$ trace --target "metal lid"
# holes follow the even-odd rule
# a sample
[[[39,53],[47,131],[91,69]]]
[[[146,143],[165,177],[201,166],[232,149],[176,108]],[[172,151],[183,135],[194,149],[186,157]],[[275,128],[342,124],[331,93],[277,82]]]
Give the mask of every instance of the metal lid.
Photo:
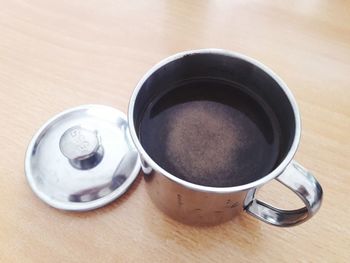
[[[85,105],[62,112],[51,119],[36,133],[28,147],[25,160],[25,173],[31,188],[38,197],[48,204],[59,209],[78,211],[91,210],[106,205],[123,194],[136,178],[140,169],[140,161],[137,153],[129,136],[128,125],[126,117],[122,112],[110,107],[99,105]]]

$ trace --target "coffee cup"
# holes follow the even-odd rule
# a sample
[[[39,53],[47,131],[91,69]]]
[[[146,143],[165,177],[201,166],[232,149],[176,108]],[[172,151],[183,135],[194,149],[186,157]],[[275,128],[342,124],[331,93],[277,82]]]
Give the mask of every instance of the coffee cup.
[[[204,49],[179,53],[165,59],[150,69],[138,83],[131,97],[128,112],[129,127],[132,140],[140,157],[148,194],[157,207],[175,219],[188,224],[217,224],[231,219],[240,213],[245,212],[267,223],[278,226],[293,226],[304,222],[310,218],[319,210],[322,199],[322,188],[313,175],[293,159],[300,141],[301,129],[300,115],[295,99],[286,84],[269,68],[256,60],[241,54],[217,49]],[[272,180],[276,180],[294,192],[304,202],[304,207],[294,210],[284,210],[265,203],[256,198],[257,191]]]

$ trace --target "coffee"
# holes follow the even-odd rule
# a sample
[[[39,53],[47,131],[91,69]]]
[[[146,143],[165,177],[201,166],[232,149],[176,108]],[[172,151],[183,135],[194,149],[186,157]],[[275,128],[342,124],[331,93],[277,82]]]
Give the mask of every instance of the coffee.
[[[184,81],[171,87],[165,88],[163,93],[152,99],[143,113],[139,127],[139,137],[142,145],[152,159],[165,170],[179,178],[196,184],[217,187],[230,187],[250,183],[264,176],[274,169],[278,162],[280,149],[280,128],[276,116],[266,103],[254,94],[249,94],[245,88],[235,83],[216,79],[204,78]]]

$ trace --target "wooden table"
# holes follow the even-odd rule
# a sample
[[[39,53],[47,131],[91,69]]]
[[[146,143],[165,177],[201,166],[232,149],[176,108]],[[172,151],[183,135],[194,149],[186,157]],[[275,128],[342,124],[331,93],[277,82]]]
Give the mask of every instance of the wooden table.
[[[0,1],[0,118],[2,130],[0,134],[1,151],[0,156],[0,262],[253,262],[350,262],[349,196],[350,176],[350,3],[345,1],[279,1],[120,1],[55,1],[34,0],[30,1]],[[301,111],[303,125],[302,138],[296,159],[314,172],[324,189],[325,194],[322,208],[314,218],[300,226],[285,229],[270,226],[244,214],[230,222],[218,226],[205,228],[183,225],[162,214],[151,202],[145,191],[144,182],[141,175],[126,195],[107,207],[86,213],[69,213],[50,208],[36,197],[27,184],[24,173],[24,154],[32,135],[48,118],[65,109],[83,104],[94,103],[109,105],[126,111],[129,98],[137,82],[150,67],[163,58],[180,51],[206,47],[217,47],[241,52],[262,61],[283,78],[295,95]],[[297,198],[286,189],[273,182],[260,192],[261,198],[287,209],[299,204]]]

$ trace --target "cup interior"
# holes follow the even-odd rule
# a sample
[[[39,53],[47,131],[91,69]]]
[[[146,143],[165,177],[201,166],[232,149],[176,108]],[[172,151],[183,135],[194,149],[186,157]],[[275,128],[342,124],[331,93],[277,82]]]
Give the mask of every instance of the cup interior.
[[[208,78],[222,80],[237,84],[242,87],[248,92],[258,97],[267,104],[274,113],[279,122],[281,137],[280,151],[276,167],[283,161],[289,152],[293,144],[296,134],[296,111],[292,104],[290,92],[286,88],[281,86],[281,81],[271,72],[261,64],[253,60],[238,56],[212,52],[194,53],[186,54],[164,62],[148,75],[144,79],[135,98],[132,120],[136,131],[138,131],[144,113],[146,109],[155,97],[165,93],[175,87],[178,83],[197,79]]]

